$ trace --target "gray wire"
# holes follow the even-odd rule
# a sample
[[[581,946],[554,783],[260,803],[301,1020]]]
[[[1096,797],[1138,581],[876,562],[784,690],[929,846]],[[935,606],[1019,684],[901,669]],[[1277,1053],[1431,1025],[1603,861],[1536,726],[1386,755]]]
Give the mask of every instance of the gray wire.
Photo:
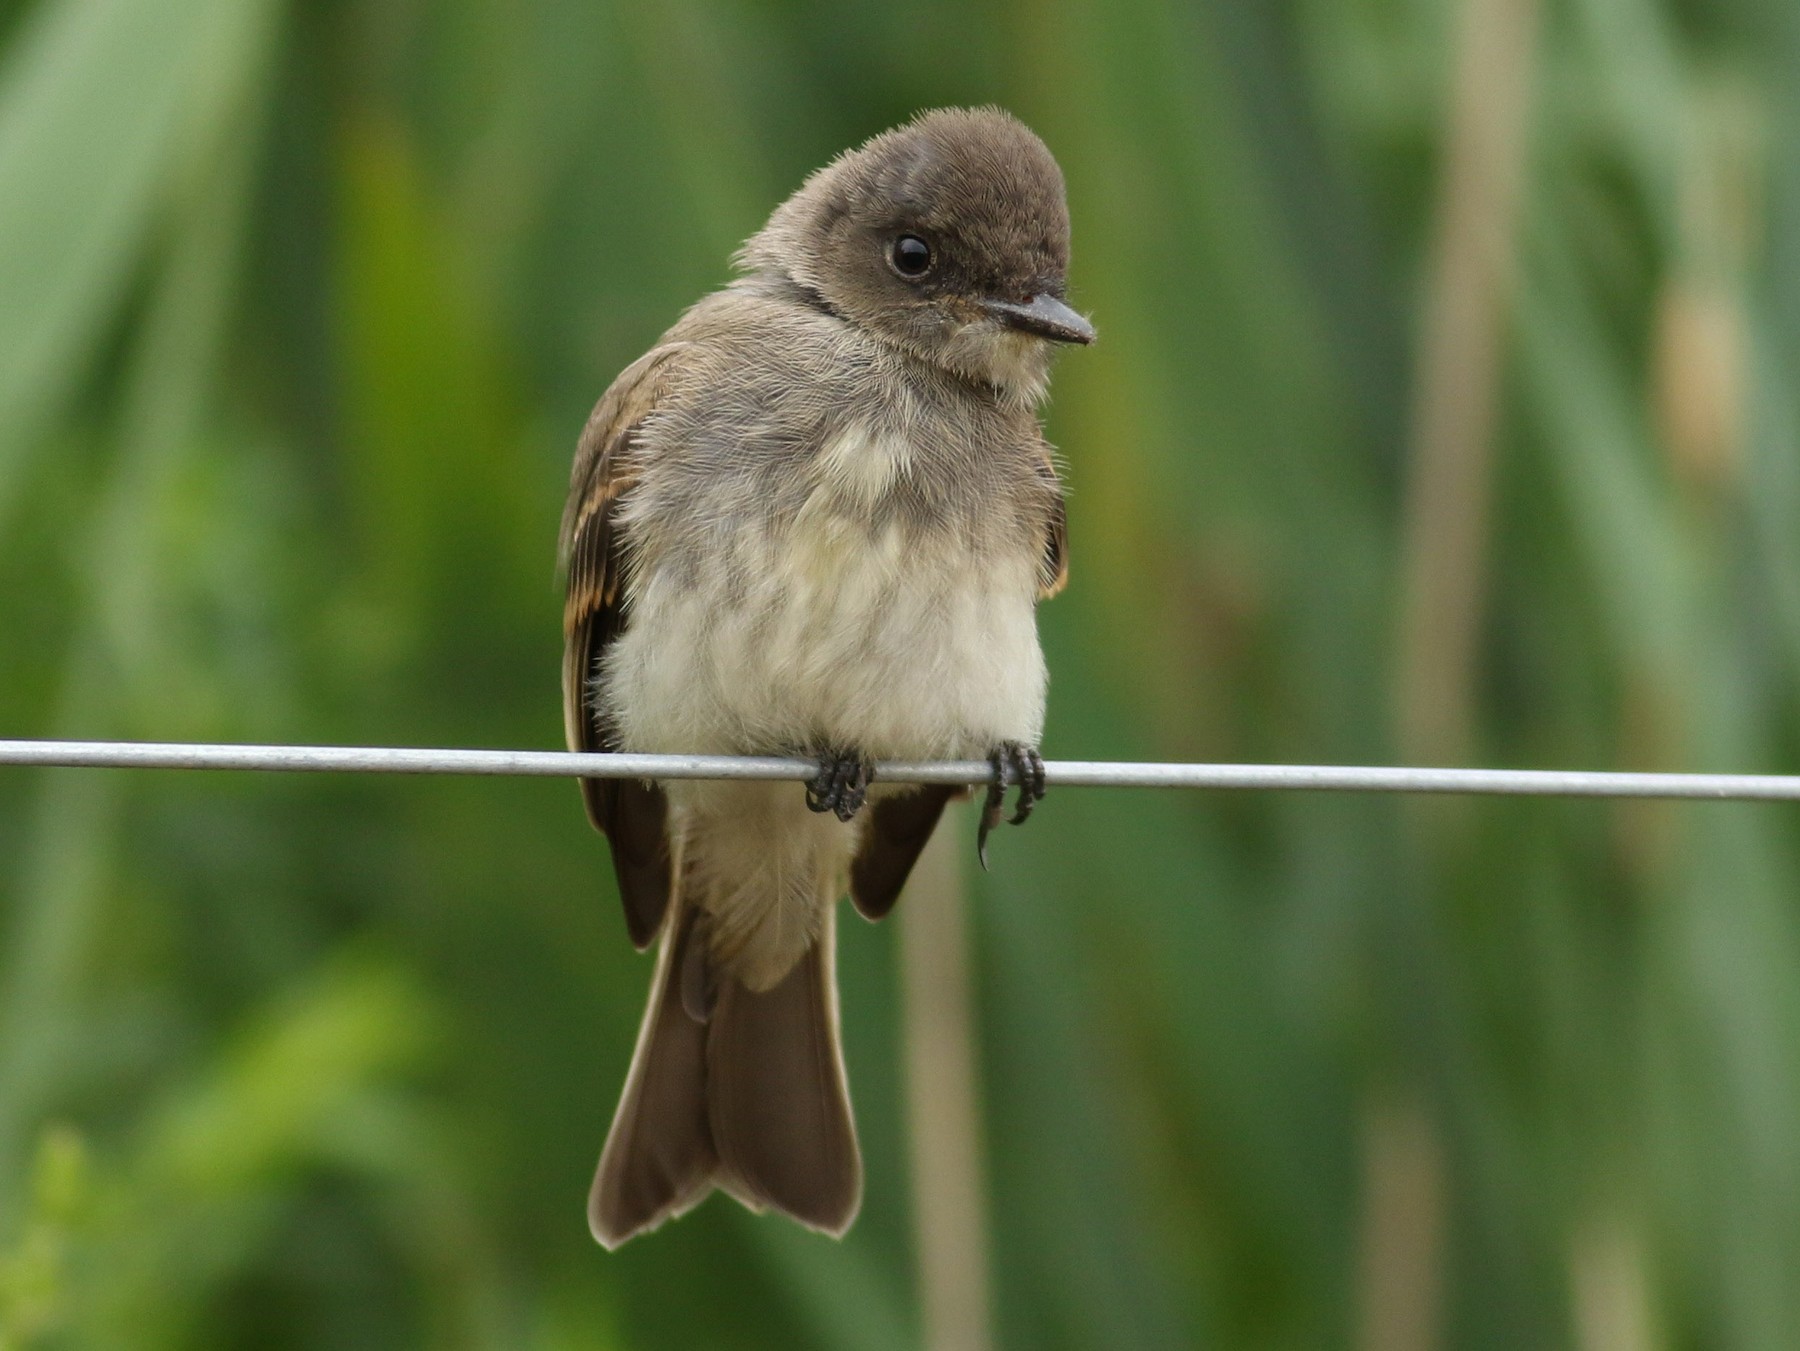
[[[788,758],[687,755],[590,754],[544,751],[481,750],[37,740],[0,740],[0,765],[118,768],[491,775],[641,779],[715,779],[805,781],[819,772],[812,761]],[[1059,786],[1174,788],[1735,800],[1800,800],[1800,776],[1348,766],[1047,761],[1047,783]],[[895,783],[968,785],[987,782],[993,772],[987,761],[881,762],[876,778]]]

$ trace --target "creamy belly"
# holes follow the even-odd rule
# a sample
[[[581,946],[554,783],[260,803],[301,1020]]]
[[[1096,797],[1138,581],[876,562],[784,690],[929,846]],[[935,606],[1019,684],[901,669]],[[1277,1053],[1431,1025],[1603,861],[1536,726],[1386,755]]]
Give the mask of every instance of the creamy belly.
[[[599,691],[624,749],[651,752],[811,754],[827,750],[857,751],[873,759],[981,758],[1003,740],[1037,743],[1042,725],[1047,677],[1035,627],[1036,557],[1022,541],[1010,551],[932,523],[898,523],[870,532],[871,502],[904,467],[903,452],[880,460],[844,455],[845,471],[827,474],[796,517],[724,529],[682,554],[665,554],[635,576],[627,627],[607,653]],[[667,783],[686,893],[713,918],[708,941],[715,957],[753,988],[766,988],[788,970],[821,930],[825,911],[841,894],[862,826],[809,811],[801,784]]]
[[[1041,731],[1047,678],[1035,627],[1036,557],[1023,540],[1011,551],[965,538],[945,526],[897,522],[871,533],[867,501],[883,485],[867,468],[850,484],[827,478],[793,519],[719,531],[716,537],[637,576],[627,627],[607,656],[601,692],[626,750],[737,753],[855,749],[877,759],[983,756],[1003,739],[1036,743]]]

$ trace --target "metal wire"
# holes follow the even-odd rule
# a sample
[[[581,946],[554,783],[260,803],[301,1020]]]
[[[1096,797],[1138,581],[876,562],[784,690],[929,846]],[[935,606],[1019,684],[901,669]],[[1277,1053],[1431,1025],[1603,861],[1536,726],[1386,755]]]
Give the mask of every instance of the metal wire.
[[[0,765],[112,768],[489,775],[642,779],[715,779],[804,781],[817,775],[817,764],[805,759],[698,755],[591,754],[539,751],[36,740],[0,740]],[[1047,783],[1059,786],[1176,788],[1775,801],[1800,800],[1800,776],[1256,764],[1047,761]],[[994,771],[986,761],[882,762],[875,767],[878,780],[897,783],[969,785],[988,782]]]

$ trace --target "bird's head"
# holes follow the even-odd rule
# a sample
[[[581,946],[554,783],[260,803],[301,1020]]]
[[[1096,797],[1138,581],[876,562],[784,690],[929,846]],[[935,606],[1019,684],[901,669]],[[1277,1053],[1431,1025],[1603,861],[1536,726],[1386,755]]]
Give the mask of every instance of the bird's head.
[[[1088,344],[1095,337],[1092,325],[1065,302],[1070,228],[1061,171],[1040,139],[1012,116],[996,108],[934,110],[866,142],[815,173],[746,244],[739,259],[749,271],[776,275],[840,317],[930,363],[991,385],[1008,397],[1030,405],[1042,396],[1053,351],[1061,344]]]

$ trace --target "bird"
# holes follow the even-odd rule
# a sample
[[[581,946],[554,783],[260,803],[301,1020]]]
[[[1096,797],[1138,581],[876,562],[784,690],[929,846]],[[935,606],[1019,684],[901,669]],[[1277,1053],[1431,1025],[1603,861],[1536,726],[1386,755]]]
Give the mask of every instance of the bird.
[[[1045,794],[1041,738],[1048,681],[1035,612],[1068,578],[1063,482],[1039,417],[1055,353],[1094,340],[1092,323],[1068,304],[1069,222],[1063,173],[1043,141],[1007,111],[991,107],[932,109],[843,153],[806,179],[734,256],[735,278],[694,305],[605,391],[580,434],[559,544],[566,581],[563,687],[566,741],[576,751],[788,755],[817,763],[811,782],[581,780],[587,815],[608,841],[630,940],[657,949],[646,1014],[588,1201],[590,1230],[608,1250],[688,1210],[715,1190],[839,1237],[861,1206],[862,1167],[841,1047],[835,965],[835,916],[844,891],[867,920],[887,915],[949,800],[967,789],[874,783],[878,760],[985,759],[994,767],[980,819],[980,860],[1012,784],[1018,824]]]

